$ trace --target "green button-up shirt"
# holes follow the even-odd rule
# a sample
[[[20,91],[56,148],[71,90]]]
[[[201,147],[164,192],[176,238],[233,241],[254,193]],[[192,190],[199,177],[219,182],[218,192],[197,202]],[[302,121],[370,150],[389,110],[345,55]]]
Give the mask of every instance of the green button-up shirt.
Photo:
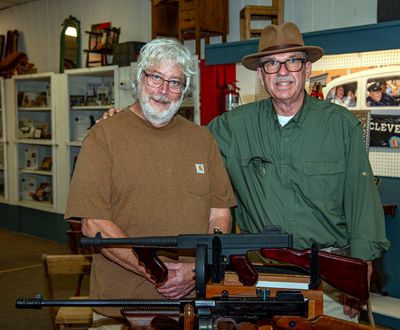
[[[242,232],[258,233],[267,225],[278,225],[284,230],[293,234],[294,247],[298,249],[308,248],[315,242],[319,248],[330,247],[340,247],[350,244],[352,256],[368,260],[378,258],[391,245],[386,238],[383,209],[371,170],[359,121],[346,108],[310,97],[306,94],[302,109],[283,127],[279,124],[277,116],[270,99],[244,105],[215,119],[208,126],[217,141],[237,196],[238,206],[235,211],[236,221]]]

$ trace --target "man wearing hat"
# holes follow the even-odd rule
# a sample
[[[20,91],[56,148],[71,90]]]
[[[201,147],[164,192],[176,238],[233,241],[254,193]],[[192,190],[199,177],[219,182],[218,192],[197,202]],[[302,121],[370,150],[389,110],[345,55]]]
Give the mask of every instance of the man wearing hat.
[[[237,197],[238,206],[235,210],[236,223],[241,232],[259,233],[266,225],[277,225],[293,235],[295,249],[306,249],[315,243],[318,248],[367,260],[370,274],[372,270],[371,261],[379,257],[391,246],[386,237],[383,210],[368,159],[359,121],[344,107],[310,97],[305,91],[305,84],[311,73],[312,63],[322,57],[324,51],[319,47],[305,45],[301,34],[297,26],[290,22],[280,25],[269,25],[262,32],[259,43],[259,52],[244,57],[241,62],[246,68],[256,71],[259,79],[271,98],[240,106],[213,120],[208,126],[217,141]],[[324,286],[324,314],[343,318],[356,316],[361,304],[338,292]]]
[[[377,83],[372,83],[367,89],[369,93],[369,96],[368,96],[366,101],[368,106],[395,106],[395,100],[390,96],[383,92],[381,86]]]

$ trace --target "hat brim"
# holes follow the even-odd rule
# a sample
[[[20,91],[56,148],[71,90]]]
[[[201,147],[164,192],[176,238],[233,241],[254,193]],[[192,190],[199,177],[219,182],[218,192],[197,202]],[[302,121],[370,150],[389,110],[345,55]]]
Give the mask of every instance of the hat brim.
[[[241,63],[247,68],[251,70],[256,70],[259,66],[259,59],[264,56],[283,53],[300,51],[304,51],[307,55],[307,60],[311,62],[315,62],[323,56],[323,49],[317,46],[298,46],[300,47],[295,47],[283,49],[278,49],[271,51],[264,51],[248,55],[242,58]]]

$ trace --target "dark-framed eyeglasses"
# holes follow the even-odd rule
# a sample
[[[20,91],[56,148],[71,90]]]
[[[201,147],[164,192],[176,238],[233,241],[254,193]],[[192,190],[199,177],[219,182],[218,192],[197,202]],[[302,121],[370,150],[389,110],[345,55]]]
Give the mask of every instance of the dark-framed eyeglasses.
[[[156,74],[146,73],[148,72],[143,71],[147,81],[148,86],[155,88],[159,88],[164,82],[167,82],[169,91],[173,93],[180,94],[183,90],[185,88],[186,84],[180,81],[175,79],[167,80]]]
[[[303,64],[308,61],[307,60],[306,58],[290,58],[285,61],[269,60],[262,62],[259,63],[259,68],[263,68],[264,72],[268,74],[272,74],[277,73],[280,69],[282,64],[284,64],[286,68],[289,72],[297,72],[301,70],[303,66]]]

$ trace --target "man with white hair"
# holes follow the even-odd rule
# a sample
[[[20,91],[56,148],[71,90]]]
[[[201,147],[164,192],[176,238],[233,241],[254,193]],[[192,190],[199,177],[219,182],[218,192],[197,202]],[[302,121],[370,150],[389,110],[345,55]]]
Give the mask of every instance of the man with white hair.
[[[77,161],[70,189],[65,217],[82,219],[82,233],[91,238],[99,231],[104,238],[118,238],[142,236],[158,236],[197,233],[213,233],[215,227],[224,232],[231,232],[230,208],[236,204],[228,177],[216,143],[209,131],[185,119],[177,114],[185,95],[189,90],[194,72],[194,64],[191,53],[175,39],[155,39],[142,48],[134,81],[134,92],[137,102],[110,118],[95,125],[85,139]],[[181,298],[191,293],[195,287],[193,259],[165,262],[168,272],[168,279],[163,283],[155,285],[154,280],[140,263],[130,248],[103,247],[93,258],[90,286],[90,298],[96,299],[127,298]],[[105,323],[116,323],[114,329],[122,329],[120,308],[95,308],[94,319],[95,327],[100,328]]]

